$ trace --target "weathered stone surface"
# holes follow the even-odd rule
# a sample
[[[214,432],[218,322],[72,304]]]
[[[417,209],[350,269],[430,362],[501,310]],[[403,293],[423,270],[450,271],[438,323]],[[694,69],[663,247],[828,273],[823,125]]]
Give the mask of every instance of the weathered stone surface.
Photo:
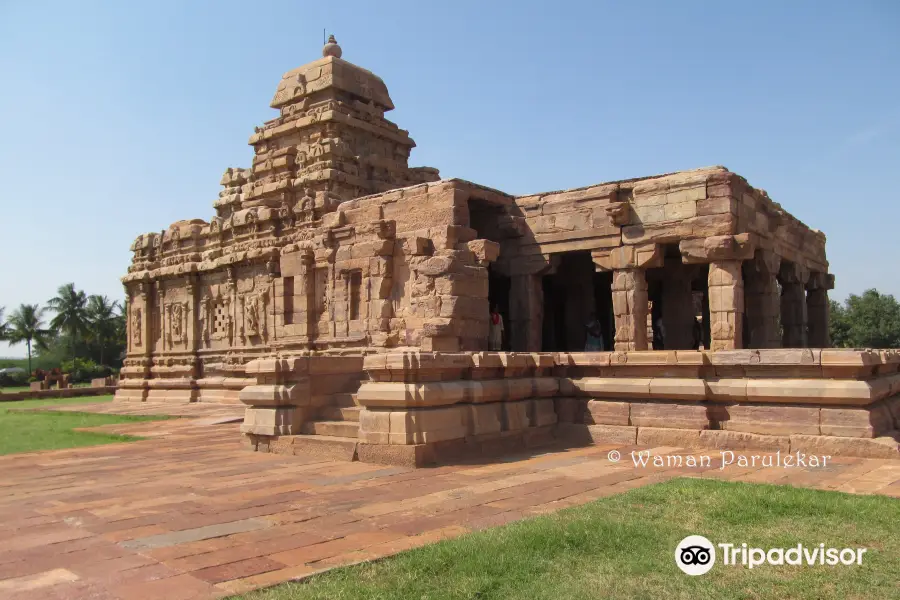
[[[689,448],[701,447],[700,430],[681,429],[654,427],[638,427],[636,444],[644,446],[669,446]]]
[[[759,430],[874,437],[897,424],[891,405],[871,406],[900,392],[900,354],[807,350],[808,343],[827,345],[827,291],[833,288],[822,233],[806,228],[766,195],[721,166],[519,197],[460,180],[440,180],[436,169],[409,167],[413,139],[384,116],[394,106],[383,80],[343,59],[337,42],[329,42],[322,58],[284,74],[271,104],[279,114],[254,131],[252,164],[226,170],[210,221],[184,220],[134,240],[132,262],[123,280],[128,298],[127,353],[117,396],[121,400],[236,401],[248,406],[243,431],[271,450],[297,450],[286,436],[302,429],[326,438],[357,431],[366,452],[377,460],[383,446],[405,445],[414,449],[381,457],[415,464],[466,449],[467,438],[496,438],[521,446],[544,439],[552,425],[582,421],[623,428],[618,436],[693,443],[712,420],[729,428],[718,436],[736,441]],[[709,339],[693,339],[697,317],[708,323]],[[545,347],[589,352],[540,354]],[[493,330],[492,348],[515,352],[484,353]],[[773,413],[746,404],[773,404]],[[770,351],[782,344],[803,350]]]
[[[722,424],[725,430],[771,435],[810,434],[815,435],[820,433],[819,425],[820,419],[818,407],[783,406],[735,405],[728,408],[729,419]]]
[[[630,424],[640,427],[659,427],[693,429],[705,429],[709,427],[709,421],[707,415],[706,406],[691,404],[644,402],[631,402]]]
[[[790,437],[782,435],[765,435],[735,431],[713,430],[702,430],[700,434],[700,442],[703,447],[708,447],[735,451],[740,450],[763,450],[767,452],[790,452]]]
[[[630,425],[630,403],[622,401],[600,400],[592,400],[588,400],[584,420],[585,424],[610,425]]]

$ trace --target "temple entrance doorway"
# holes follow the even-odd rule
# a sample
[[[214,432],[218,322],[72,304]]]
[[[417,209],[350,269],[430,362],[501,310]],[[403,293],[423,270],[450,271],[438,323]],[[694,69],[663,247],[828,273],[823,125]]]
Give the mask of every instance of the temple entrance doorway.
[[[596,320],[595,328],[599,330],[603,349],[609,350],[613,344],[614,332],[611,283],[612,273],[597,273],[589,250],[554,255],[554,270],[542,278],[543,306],[543,321],[541,350],[546,352],[555,351],[581,352],[586,350],[588,338],[589,325]]]

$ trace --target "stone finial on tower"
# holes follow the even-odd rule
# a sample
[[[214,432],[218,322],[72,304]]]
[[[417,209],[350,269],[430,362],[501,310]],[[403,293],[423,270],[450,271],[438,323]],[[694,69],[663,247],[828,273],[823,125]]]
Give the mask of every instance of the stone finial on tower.
[[[329,36],[327,43],[324,46],[322,52],[323,57],[332,56],[336,58],[341,58],[342,54],[342,49],[337,43],[333,34]]]

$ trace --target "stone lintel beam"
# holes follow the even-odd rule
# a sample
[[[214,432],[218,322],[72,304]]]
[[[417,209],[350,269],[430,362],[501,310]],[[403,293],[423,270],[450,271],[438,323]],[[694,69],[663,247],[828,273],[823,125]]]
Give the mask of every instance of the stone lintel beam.
[[[549,274],[556,266],[552,255],[534,254],[536,255],[519,256],[512,254],[508,256],[504,253],[503,257],[499,259],[491,265],[492,270],[502,275],[509,277],[528,275]]]
[[[750,233],[720,236],[683,240],[678,244],[684,264],[707,263],[712,261],[729,260],[735,260],[739,261],[752,259],[756,248],[756,241]]]
[[[632,269],[646,269],[663,267],[664,258],[662,247],[658,244],[653,243],[644,245],[630,246],[622,246],[607,250],[592,251],[592,258],[597,271],[601,272]]]

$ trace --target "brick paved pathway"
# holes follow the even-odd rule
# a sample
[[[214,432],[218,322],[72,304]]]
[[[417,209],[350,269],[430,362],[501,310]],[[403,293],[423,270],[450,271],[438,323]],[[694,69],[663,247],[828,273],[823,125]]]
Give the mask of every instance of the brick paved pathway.
[[[221,423],[230,417],[224,408],[220,414],[204,414],[202,418],[107,426],[101,429],[151,437],[139,442],[0,457],[0,598],[184,599],[221,597],[424,545],[433,541],[586,502],[675,476],[698,476],[758,482],[785,483],[858,493],[879,493],[900,497],[900,462],[865,459],[834,459],[827,469],[737,468],[634,468],[628,454],[635,448],[606,445],[564,450],[487,462],[418,470],[357,463],[340,463],[249,452],[240,447],[237,423]],[[616,447],[625,459],[617,465],[609,461],[608,452]],[[653,454],[688,454],[676,448],[654,448]]]

